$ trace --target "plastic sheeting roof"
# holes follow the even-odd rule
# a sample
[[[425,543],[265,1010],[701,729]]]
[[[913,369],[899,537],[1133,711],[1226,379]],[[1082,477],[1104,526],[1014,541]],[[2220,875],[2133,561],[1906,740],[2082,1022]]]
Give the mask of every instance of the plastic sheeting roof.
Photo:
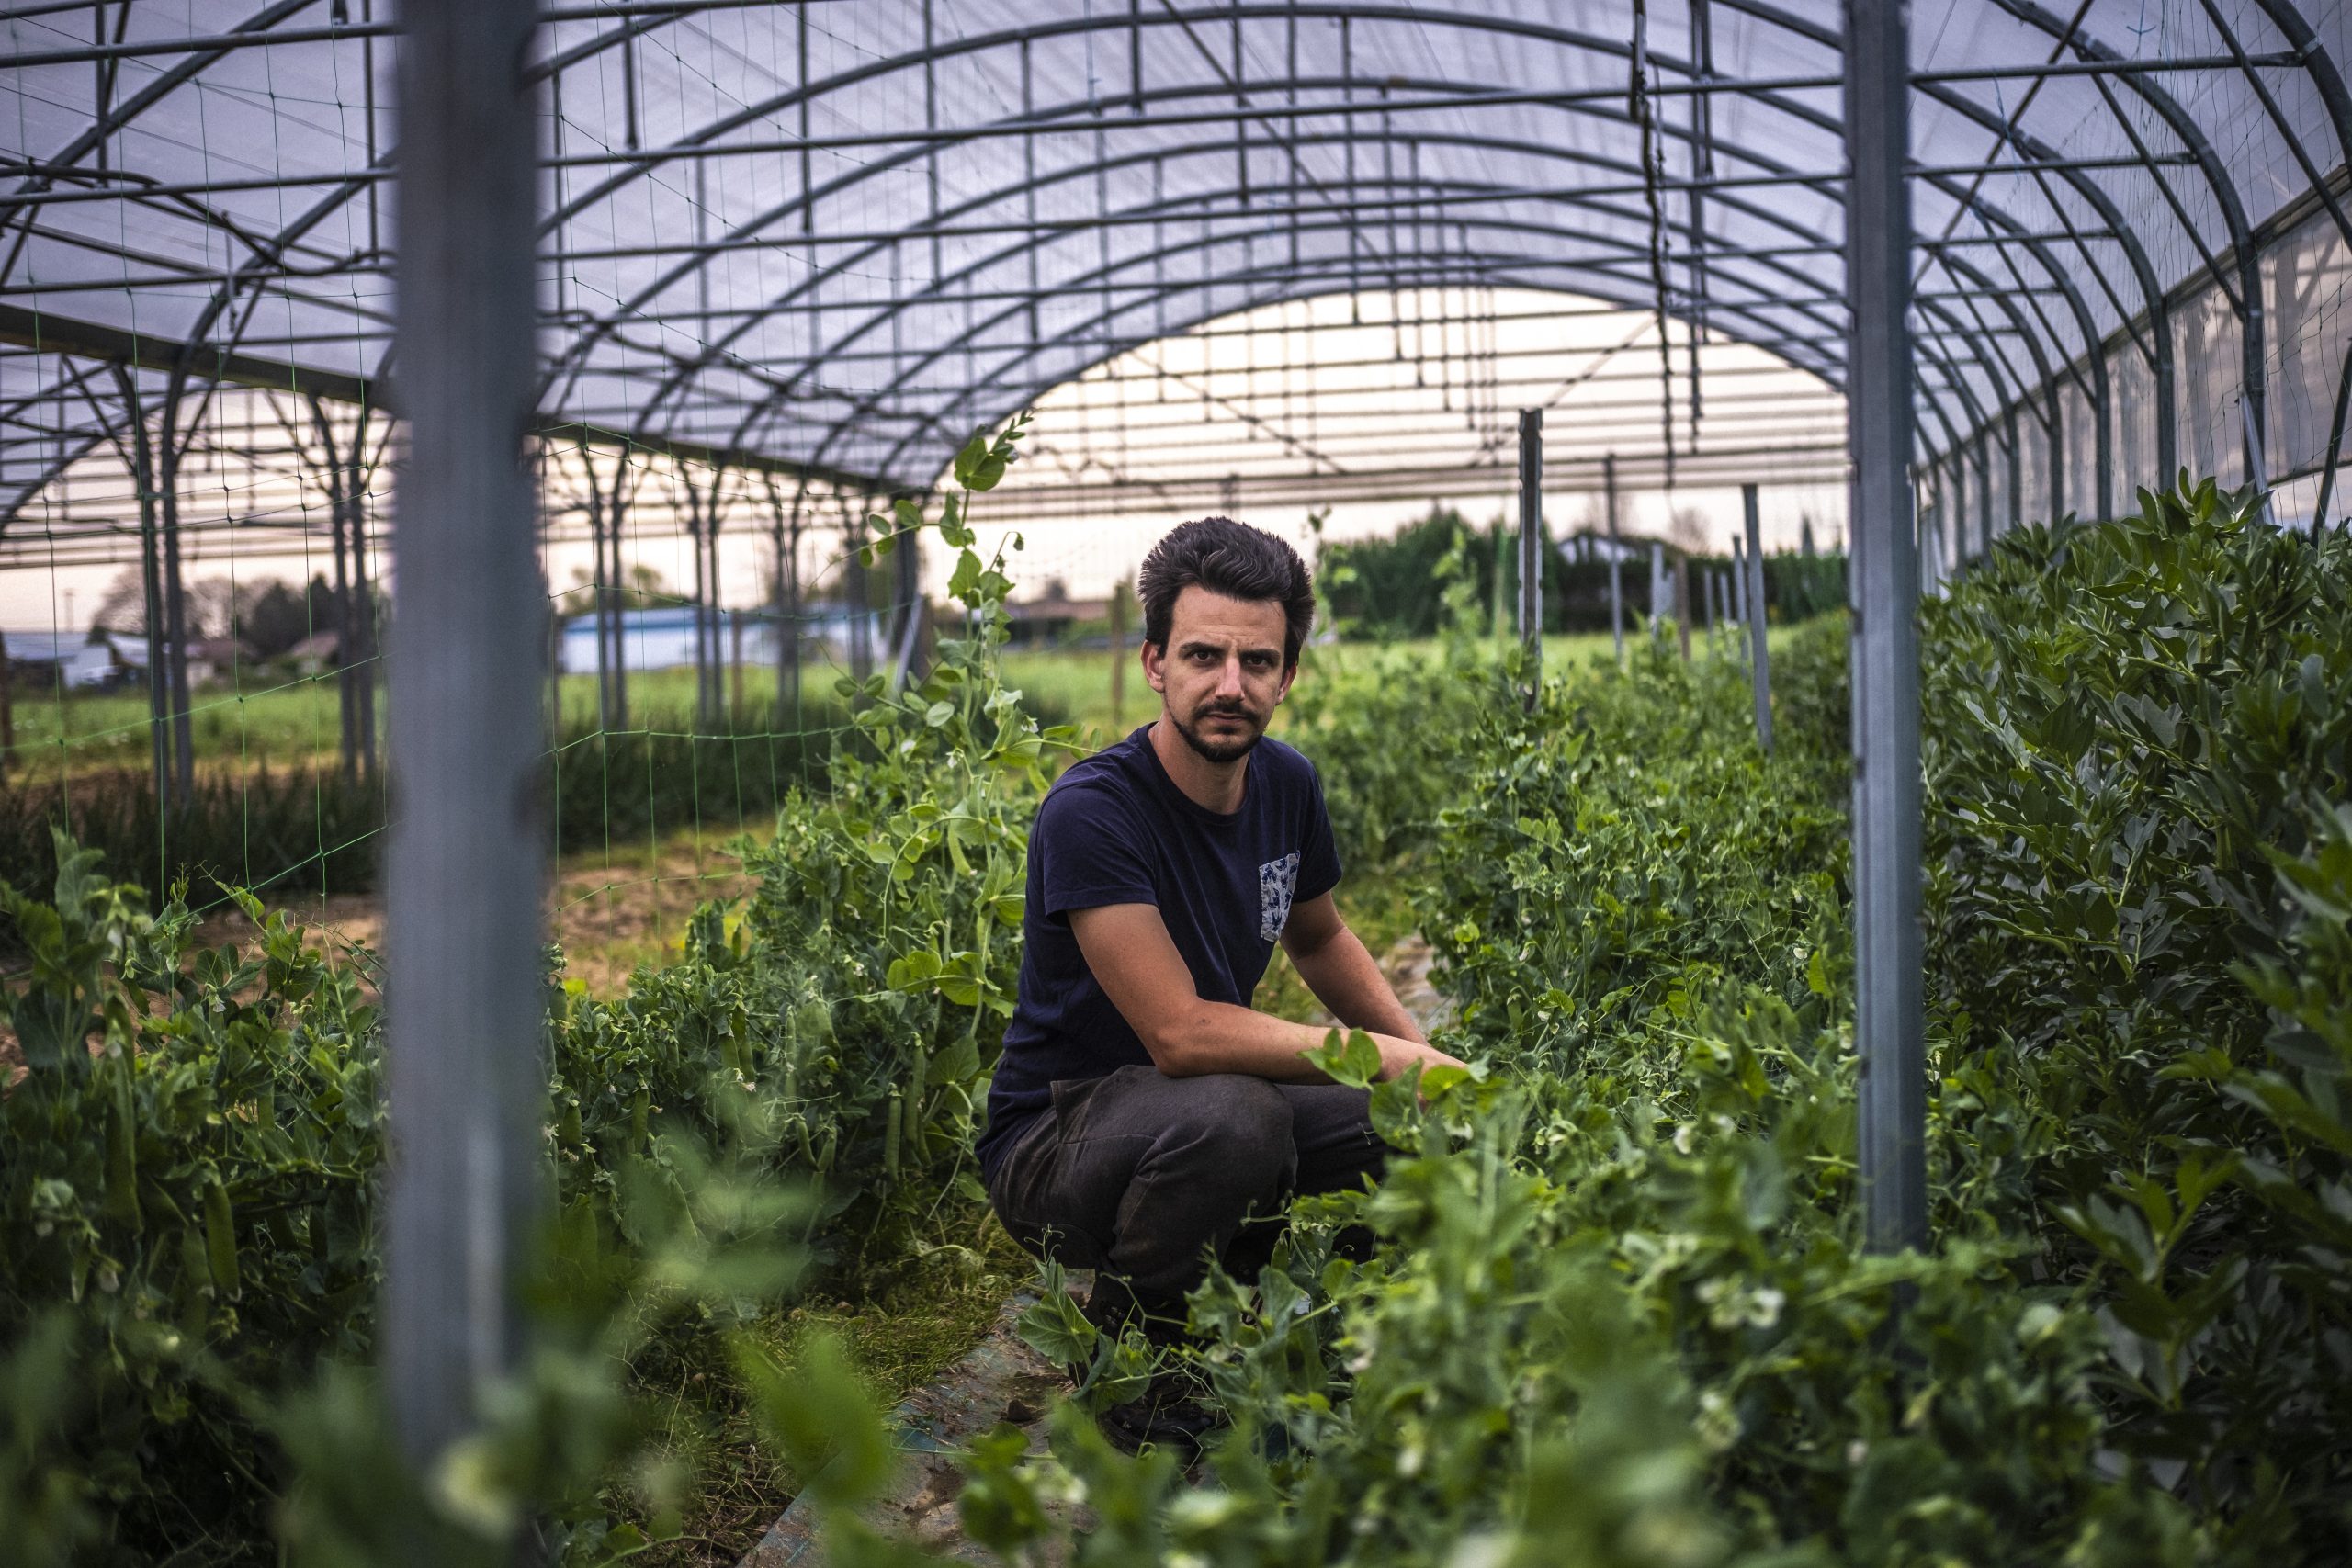
[[[1810,0],[1418,0],[1418,4],[1199,4],[1185,0],[860,0],[812,5],[555,5],[538,61],[548,167],[542,242],[546,421],[889,487],[928,484],[944,446],[1132,344],[1247,306],[1358,288],[1423,283],[1572,289],[1766,346],[1837,385],[1844,352],[1838,6]],[[189,0],[178,5],[22,5],[1,28],[8,194],[0,201],[0,517],[75,454],[123,426],[130,394],[152,415],[174,372],[351,397],[390,378],[394,34],[368,0]],[[2152,370],[2170,338],[2132,326],[2206,270],[2230,289],[2268,222],[2306,207],[2352,144],[2344,6],[2262,0],[1957,0],[1914,14],[1913,192],[1922,444],[1940,450],[2117,334]],[[2255,289],[2245,358],[2259,372],[2262,290]]]

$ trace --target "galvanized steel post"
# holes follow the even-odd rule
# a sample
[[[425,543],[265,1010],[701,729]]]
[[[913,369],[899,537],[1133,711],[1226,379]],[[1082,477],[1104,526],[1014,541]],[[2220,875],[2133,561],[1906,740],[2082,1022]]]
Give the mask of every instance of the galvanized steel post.
[[[1611,545],[1609,580],[1611,628],[1615,656],[1622,665],[1624,655],[1622,581],[1622,550],[1619,534],[1618,502],[1614,453],[1604,456],[1604,483],[1606,519]]]
[[[1525,657],[1525,701],[1531,713],[1541,687],[1542,592],[1544,536],[1542,515],[1543,442],[1543,410],[1523,409],[1519,415],[1520,529],[1518,555],[1519,575],[1519,628]]]
[[[1756,726],[1761,751],[1770,756],[1773,747],[1764,584],[1761,564],[1758,490],[1755,483],[1742,486],[1745,525],[1747,601],[1752,612],[1749,627]]]
[[[391,714],[399,803],[389,854],[390,1181],[382,1331],[384,1377],[402,1454],[421,1467],[477,1424],[483,1388],[515,1362],[520,1334],[512,1275],[527,1250],[537,1208],[539,1091],[544,1079],[540,935],[546,852],[542,688],[548,636],[534,551],[534,499],[524,451],[535,382],[536,118],[525,75],[536,7],[532,0],[408,0],[402,6],[397,353],[411,444],[398,500],[397,651]]]
[[[1851,328],[1847,385],[1852,473],[1850,496],[1855,927],[1858,967],[1856,1035],[1860,1062],[1860,1153],[1867,1246],[1879,1253],[1925,1246],[1928,1238],[1924,1153],[1925,1095],[1919,678],[1916,604],[1918,563],[1911,515],[1912,350],[1906,326],[1911,220],[1905,175],[1907,143],[1907,5],[1901,0],[1846,0],[1844,126],[1849,166],[1846,221]]]
[[[1663,637],[1663,621],[1666,612],[1666,580],[1662,543],[1652,541],[1649,549],[1650,581],[1649,600],[1652,637],[1656,640]]]
[[[1734,638],[1736,645],[1744,636],[1750,619],[1750,608],[1747,596],[1748,583],[1742,536],[1736,534],[1733,542],[1730,590],[1732,622],[1739,634]],[[1748,649],[1741,643],[1736,650],[1744,662],[1748,657]]]

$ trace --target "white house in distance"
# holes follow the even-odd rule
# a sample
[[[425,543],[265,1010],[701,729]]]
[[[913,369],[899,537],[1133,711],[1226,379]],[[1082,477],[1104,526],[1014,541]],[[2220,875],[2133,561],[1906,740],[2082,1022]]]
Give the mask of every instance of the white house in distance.
[[[695,607],[683,606],[619,610],[623,669],[640,671],[693,666],[695,660]],[[720,609],[712,613],[718,619],[718,649],[720,661],[760,665],[774,664],[778,652],[774,616],[768,613]],[[800,617],[803,658],[846,663],[852,616],[840,605],[809,606]],[[559,669],[564,674],[594,674],[597,669],[596,616],[592,613],[565,617],[559,643]],[[882,615],[868,613],[871,646],[881,658],[888,622]]]
[[[2,632],[9,666],[40,666],[69,690],[96,690],[120,683],[147,664],[146,640],[107,632],[95,637],[85,633],[11,629]]]

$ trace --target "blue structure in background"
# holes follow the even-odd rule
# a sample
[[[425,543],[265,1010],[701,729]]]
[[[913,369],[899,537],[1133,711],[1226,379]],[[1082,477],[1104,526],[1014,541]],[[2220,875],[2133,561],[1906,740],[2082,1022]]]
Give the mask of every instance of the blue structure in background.
[[[623,668],[629,672],[694,666],[696,610],[691,604],[619,611]],[[718,621],[718,645],[721,662],[768,666],[778,660],[777,625],[774,613],[719,609],[709,612]],[[847,662],[852,623],[851,614],[840,606],[817,606],[799,615],[801,657]],[[564,674],[595,674],[597,616],[587,613],[564,618],[558,653],[559,669]],[[878,650],[885,645],[886,623],[882,615],[867,613],[872,646]]]

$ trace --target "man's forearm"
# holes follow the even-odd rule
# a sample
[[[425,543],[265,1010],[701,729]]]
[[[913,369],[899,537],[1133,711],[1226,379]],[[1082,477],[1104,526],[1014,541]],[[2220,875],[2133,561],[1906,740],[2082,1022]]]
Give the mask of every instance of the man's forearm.
[[[1231,1004],[1196,1000],[1145,1035],[1147,1046],[1163,1074],[1176,1077],[1217,1073],[1239,1073],[1281,1082],[1325,1082],[1325,1075],[1306,1060],[1305,1054],[1322,1046],[1329,1032],[1326,1028],[1296,1022]]]
[[[1379,1034],[1391,1034],[1426,1045],[1426,1036],[1414,1018],[1406,1010],[1361,940],[1344,924],[1315,950],[1291,953],[1292,963],[1316,997],[1345,1026]]]

